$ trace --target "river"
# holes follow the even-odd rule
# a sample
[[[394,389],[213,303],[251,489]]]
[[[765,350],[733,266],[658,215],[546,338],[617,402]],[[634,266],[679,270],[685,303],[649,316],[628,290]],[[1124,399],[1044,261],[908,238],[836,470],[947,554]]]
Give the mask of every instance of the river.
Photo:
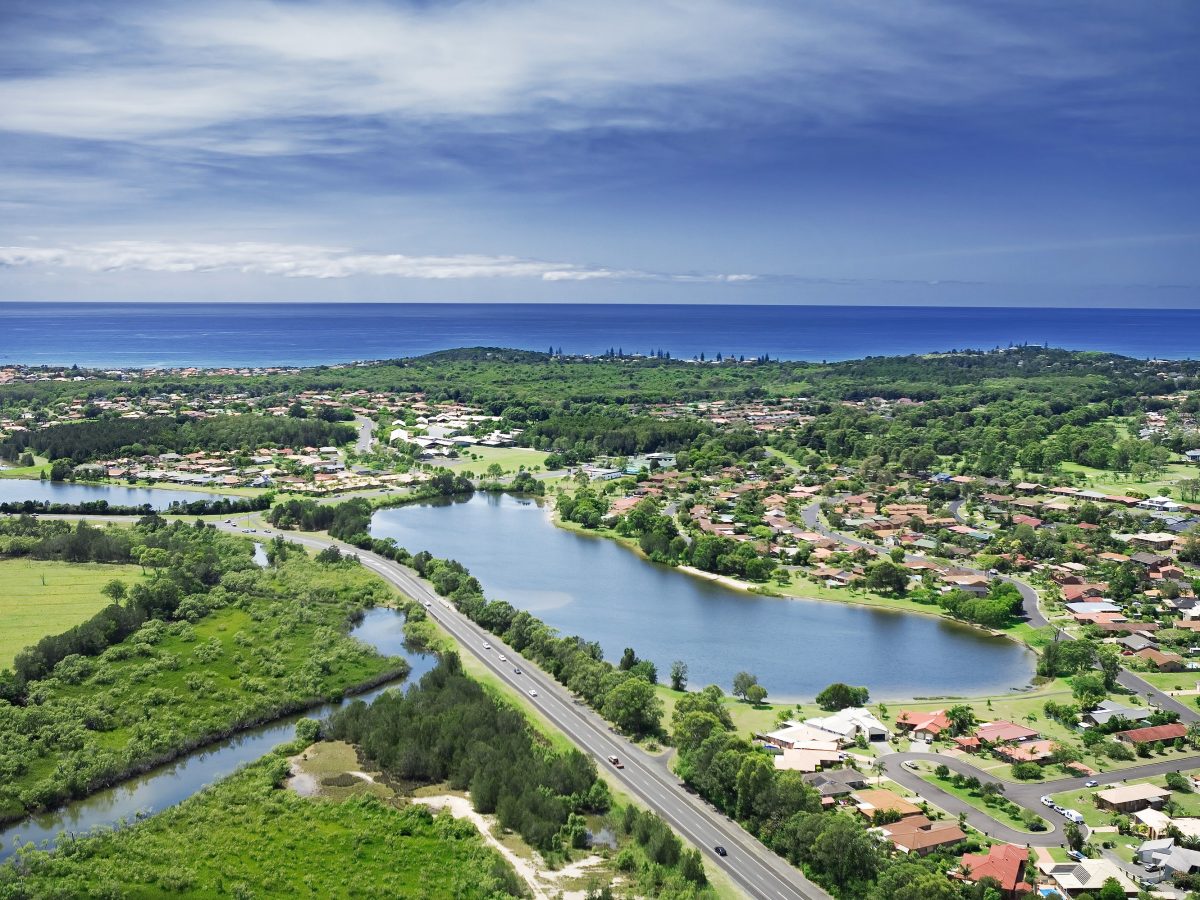
[[[148,503],[156,510],[165,510],[173,502],[187,503],[204,500],[241,499],[212,493],[164,488],[133,487],[125,485],[105,484],[65,483],[20,478],[0,479],[0,502],[21,502],[27,500],[74,504],[104,500],[113,506],[141,506]]]
[[[502,599],[533,613],[561,632],[599,641],[607,659],[617,660],[628,645],[657,665],[660,680],[666,681],[672,661],[680,658],[689,665],[690,687],[714,683],[729,691],[736,671],[752,671],[776,700],[810,699],[831,681],[869,686],[873,700],[942,696],[981,696],[1027,685],[1034,673],[1034,655],[1014,642],[938,618],[825,601],[772,598],[740,591],[647,561],[612,540],[581,535],[555,527],[545,509],[533,501],[480,492],[468,500],[404,506],[376,512],[371,526],[374,537],[393,538],[412,552],[427,550],[438,557],[458,559],[481,581],[489,598]]]
[[[0,861],[12,855],[18,844],[52,842],[63,831],[79,834],[96,828],[113,827],[142,815],[171,807],[293,738],[296,724],[301,718],[323,718],[343,704],[330,703],[259,726],[191,752],[177,760],[62,807],[0,828]],[[351,634],[387,656],[403,656],[412,666],[406,681],[414,683],[437,663],[435,655],[413,652],[404,645],[403,615],[385,607],[369,610]],[[368,702],[383,691],[397,686],[402,682],[393,681],[356,696]]]

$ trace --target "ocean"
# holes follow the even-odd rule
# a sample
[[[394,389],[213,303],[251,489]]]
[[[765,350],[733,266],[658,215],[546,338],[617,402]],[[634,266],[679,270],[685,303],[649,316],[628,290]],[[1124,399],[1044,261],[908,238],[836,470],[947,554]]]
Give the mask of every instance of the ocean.
[[[1140,358],[1186,359],[1200,354],[1200,310],[1023,308],[540,304],[60,303],[0,303],[0,363],[131,367],[312,365],[413,356],[449,348],[487,346],[594,355],[612,349],[645,354],[665,351],[678,358],[725,355],[819,361],[964,349],[988,349],[1024,343],[1117,353]]]

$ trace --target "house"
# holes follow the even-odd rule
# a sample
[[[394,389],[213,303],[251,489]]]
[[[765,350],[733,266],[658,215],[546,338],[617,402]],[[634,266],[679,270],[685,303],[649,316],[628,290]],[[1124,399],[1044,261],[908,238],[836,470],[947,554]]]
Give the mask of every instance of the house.
[[[1096,795],[1096,802],[1099,807],[1120,813],[1129,813],[1148,808],[1160,808],[1171,795],[1170,791],[1149,783],[1140,783],[1117,786],[1100,792]]]
[[[1175,653],[1163,652],[1153,647],[1147,647],[1132,654],[1132,657],[1148,662],[1154,670],[1161,672],[1179,672],[1184,670],[1185,663],[1182,657]]]
[[[1054,742],[1050,740],[1037,740],[1020,743],[1004,744],[996,747],[994,752],[999,757],[1011,763],[1032,762],[1040,764],[1048,763],[1054,756]]]
[[[1153,710],[1147,708],[1129,707],[1105,700],[1082,716],[1084,723],[1091,725],[1105,725],[1112,719],[1118,717],[1134,722],[1141,721],[1153,715]]]
[[[850,707],[839,711],[830,716],[807,719],[803,724],[835,736],[844,741],[851,742],[860,734],[870,741],[886,741],[890,735],[889,729],[867,709]]]
[[[1038,737],[1037,731],[1009,721],[997,720],[999,721],[981,724],[975,731],[975,736],[981,742],[995,744],[1026,741]]]
[[[1082,601],[1080,602],[1070,602],[1066,604],[1067,610],[1074,615],[1091,615],[1108,612],[1113,613],[1121,613],[1120,607],[1108,601]]]
[[[1176,844],[1173,838],[1168,838],[1143,842],[1136,851],[1138,859],[1145,865],[1157,865],[1161,871],[1155,873],[1156,879],[1169,880],[1180,874],[1189,875],[1200,870],[1200,851],[1187,849]]]
[[[938,710],[934,712],[917,712],[905,710],[900,713],[896,721],[898,728],[908,733],[913,739],[928,741],[936,739],[949,729],[951,724],[944,710]]]
[[[1133,812],[1131,817],[1138,830],[1144,833],[1151,839],[1161,838],[1165,835],[1172,824],[1172,819],[1164,812],[1151,808]]]
[[[978,575],[956,575],[945,578],[948,589],[956,589],[977,596],[986,596],[989,590],[990,582],[988,578]]]
[[[1147,649],[1156,649],[1158,644],[1145,635],[1132,634],[1115,641],[1124,653],[1135,654]]]
[[[1173,741],[1184,737],[1187,732],[1187,727],[1179,722],[1165,725],[1152,726],[1119,732],[1115,735],[1116,739],[1123,742],[1137,745]]]
[[[793,749],[803,746],[809,745],[813,742],[826,742],[832,740],[829,732],[804,724],[792,722],[786,722],[783,727],[773,732],[755,735],[756,739],[784,750]]]
[[[1153,568],[1158,568],[1170,564],[1171,558],[1146,551],[1141,551],[1130,556],[1130,560],[1148,569]]]
[[[838,749],[838,741],[818,742],[822,746],[803,746],[786,749],[774,756],[774,767],[779,770],[794,771],[805,773],[813,773],[828,768],[835,768],[843,764],[846,755]]]
[[[1101,858],[1059,863],[1048,859],[1039,862],[1038,868],[1060,894],[1069,898],[1074,898],[1084,893],[1097,893],[1109,878],[1115,878],[1128,897],[1136,897],[1139,892],[1138,886],[1133,883],[1116,864],[1106,859]]]
[[[826,770],[803,775],[803,780],[818,791],[822,798],[831,797],[837,797],[849,795],[852,791],[867,788],[867,782],[865,776],[856,770],[849,768]]]
[[[877,831],[890,841],[898,851],[922,856],[940,849],[955,845],[966,839],[966,835],[955,821],[933,822],[923,815],[914,815],[880,827]]]
[[[921,809],[898,795],[892,791],[884,789],[861,790],[854,794],[855,805],[859,813],[870,820],[876,812],[894,812],[902,818],[909,816],[921,815]]]
[[[1150,533],[1140,533],[1132,535],[1128,541],[1131,545],[1159,552],[1170,550],[1175,540],[1175,534],[1164,532],[1154,532]]]
[[[989,847],[987,853],[962,855],[958,869],[952,872],[951,876],[967,884],[974,884],[986,878],[992,878],[999,884],[1003,900],[1013,900],[1033,890],[1033,886],[1024,879],[1030,852],[1025,848],[1009,844],[999,844]]]

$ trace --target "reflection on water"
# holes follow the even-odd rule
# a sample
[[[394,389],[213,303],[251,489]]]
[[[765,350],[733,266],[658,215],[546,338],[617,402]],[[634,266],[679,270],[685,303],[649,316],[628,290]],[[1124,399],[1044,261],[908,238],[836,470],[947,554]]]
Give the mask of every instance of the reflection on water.
[[[555,527],[542,506],[503,495],[478,494],[468,500],[413,505],[379,511],[373,516],[372,535],[393,538],[411,551],[425,550],[463,562],[484,586],[488,596],[531,611],[562,632],[599,641],[608,659],[617,660],[627,646],[655,663],[663,681],[674,659],[687,662],[692,687],[715,683],[729,691],[736,671],[752,671],[776,699],[810,698],[833,680],[869,686],[873,700],[1001,692],[1027,684],[1033,673],[1033,655],[1015,643],[937,618],[827,602],[772,598],[733,589],[646,561],[611,540],[584,536]]]
[[[57,483],[46,480],[15,479],[0,479],[0,502],[19,502],[30,500],[41,502],[75,504],[105,500],[112,506],[125,506],[138,507],[149,503],[155,510],[165,510],[173,502],[189,503],[203,500],[240,499],[211,493],[162,488],[133,487],[124,485],[104,484]]]

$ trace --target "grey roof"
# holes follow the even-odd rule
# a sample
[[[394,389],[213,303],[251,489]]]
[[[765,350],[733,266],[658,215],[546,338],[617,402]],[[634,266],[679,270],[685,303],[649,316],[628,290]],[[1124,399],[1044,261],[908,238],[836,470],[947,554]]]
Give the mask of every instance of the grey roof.
[[[1139,721],[1149,717],[1153,711],[1146,708],[1125,707],[1110,701],[1104,701],[1090,712],[1085,715],[1097,724],[1104,724],[1114,717],[1120,716],[1131,721]]]

